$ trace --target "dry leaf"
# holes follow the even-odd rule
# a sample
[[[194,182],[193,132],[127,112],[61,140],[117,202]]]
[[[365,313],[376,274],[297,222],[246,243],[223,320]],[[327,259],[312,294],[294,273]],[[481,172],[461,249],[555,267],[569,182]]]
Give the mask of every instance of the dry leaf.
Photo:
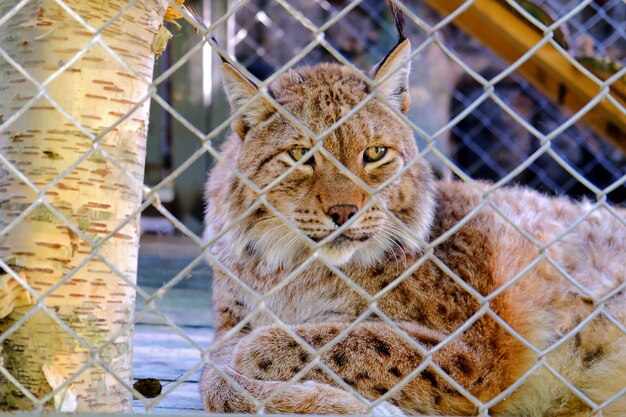
[[[181,27],[177,22],[176,20],[182,19],[183,15],[175,8],[170,6],[166,11],[164,16],[164,20],[168,22],[172,23],[176,25],[179,30]],[[184,3],[185,0],[174,0],[177,5],[182,7]]]
[[[173,36],[169,30],[162,25],[161,25],[154,39],[151,47],[152,51],[158,58],[166,49],[168,42]]]
[[[148,398],[152,398],[156,397],[160,394],[162,390],[162,386],[159,380],[152,378],[146,378],[144,379],[139,379],[133,384],[133,388],[145,397]]]

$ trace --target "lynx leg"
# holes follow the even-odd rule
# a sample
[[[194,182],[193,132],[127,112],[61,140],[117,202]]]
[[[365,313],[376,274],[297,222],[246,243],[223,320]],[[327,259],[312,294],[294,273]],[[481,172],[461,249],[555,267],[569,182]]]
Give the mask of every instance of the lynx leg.
[[[273,414],[293,413],[300,414],[367,414],[369,410],[365,404],[354,396],[344,391],[322,383],[295,384],[283,390],[284,382],[274,381],[261,381],[242,375],[227,365],[230,360],[229,352],[233,352],[233,344],[239,340],[233,340],[228,342],[217,351],[212,357],[213,363],[233,381],[228,381],[214,367],[207,365],[203,371],[200,383],[200,391],[205,408],[208,412],[225,413],[255,413],[259,407],[253,399],[265,403],[263,408],[266,413]],[[274,396],[275,391],[283,391]],[[246,391],[249,395],[242,393]]]
[[[387,393],[423,362],[420,352],[405,339],[383,323],[369,323],[359,325],[345,338],[323,353],[320,358],[336,375],[366,398],[373,400]],[[287,380],[300,371],[311,360],[311,356],[282,329],[274,325],[255,330],[239,342],[233,355],[233,366],[238,372],[259,380]],[[426,367],[422,372],[413,378],[402,388],[391,394],[390,402],[411,413],[443,413],[470,415],[476,412],[475,407],[451,386],[430,367]],[[463,342],[453,341],[433,355],[433,360],[462,386],[471,387],[478,376],[478,359]],[[319,349],[340,333],[349,324],[336,323],[332,324],[303,325],[294,327],[295,332],[314,348]],[[413,324],[402,325],[408,335],[428,349],[438,344],[445,336]],[[318,368],[313,368],[303,378],[337,386],[336,380]]]

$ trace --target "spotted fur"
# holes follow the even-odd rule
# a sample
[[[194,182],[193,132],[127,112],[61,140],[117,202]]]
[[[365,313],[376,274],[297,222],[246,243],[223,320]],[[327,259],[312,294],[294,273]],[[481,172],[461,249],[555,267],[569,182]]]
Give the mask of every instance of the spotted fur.
[[[540,350],[556,347],[541,358],[593,401],[601,404],[626,386],[626,337],[613,322],[626,325],[626,292],[613,290],[626,281],[626,227],[614,215],[624,216],[623,209],[602,207],[586,216],[592,204],[547,197],[525,188],[496,189],[486,196],[463,182],[435,182],[428,166],[419,159],[413,135],[400,116],[408,110],[407,86],[409,41],[405,39],[371,75],[378,86],[372,86],[343,66],[327,64],[294,70],[279,77],[249,105],[259,90],[228,64],[224,64],[224,83],[235,117],[232,134],[222,148],[223,161],[214,168],[207,184],[206,241],[211,243],[209,257],[214,269],[213,294],[218,342],[201,379],[200,390],[207,411],[251,413],[259,408],[250,398],[265,401],[266,413],[363,414],[370,410],[348,390],[348,386],[370,401],[383,396],[408,414],[477,415],[478,409],[442,373],[446,374],[477,398],[486,403],[519,381],[538,362],[537,354],[526,343]],[[490,415],[541,416],[591,416],[591,408],[542,366],[489,409]],[[275,180],[295,164],[288,152],[296,146],[316,147],[312,139],[271,104],[274,99],[313,132],[322,133],[363,101],[376,87],[379,94],[323,139],[324,152],[307,153],[308,158],[281,180]],[[359,210],[336,238],[315,249],[314,245],[338,229],[328,211],[335,205],[355,205]],[[370,146],[385,146],[388,152],[379,162],[365,163],[362,154]],[[397,324],[396,330],[372,311],[360,291],[377,297],[376,307]],[[626,415],[626,399],[621,398],[604,409],[604,417]],[[595,309],[594,299],[608,298],[604,313],[577,328]],[[313,357],[299,342],[322,351],[319,360],[323,363],[305,369]],[[426,261],[420,241],[434,242],[444,236]],[[492,295],[488,303],[494,314],[485,314],[479,298]],[[361,183],[379,191],[375,202]],[[296,339],[277,324],[275,317],[290,327]],[[303,234],[290,230],[281,217],[296,225]],[[348,331],[351,323],[365,314],[366,318]],[[323,254],[329,265],[311,256]],[[283,385],[298,374],[299,382]],[[427,357],[424,351],[435,348],[435,353]],[[236,168],[248,181],[233,174]],[[339,164],[351,172],[352,178],[345,174]],[[262,303],[250,291],[265,297]],[[409,230],[397,226],[396,218]],[[427,360],[433,361],[415,372]],[[452,334],[458,335],[441,345]]]

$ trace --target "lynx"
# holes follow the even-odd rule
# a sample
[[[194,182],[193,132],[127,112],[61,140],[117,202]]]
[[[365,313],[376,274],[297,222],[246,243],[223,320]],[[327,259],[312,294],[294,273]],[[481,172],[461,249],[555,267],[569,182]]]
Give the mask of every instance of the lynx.
[[[212,243],[207,253],[214,270],[213,297],[217,342],[201,377],[200,392],[208,412],[255,413],[261,401],[265,413],[339,414],[366,414],[373,411],[367,402],[382,398],[374,412],[397,414],[524,416],[587,416],[626,387],[626,261],[626,230],[623,209],[601,205],[545,196],[524,187],[496,188],[490,184],[435,180],[428,165],[419,157],[412,132],[401,116],[409,110],[408,80],[411,45],[403,34],[400,14],[395,14],[401,41],[369,75],[375,87],[343,65],[327,64],[299,68],[278,76],[261,96],[258,87],[227,62],[223,64],[223,84],[234,115],[231,134],[221,149],[224,160],[214,168],[206,185],[206,241]],[[602,409],[605,417],[626,415],[626,398],[622,396]],[[306,130],[316,135],[326,131],[321,149]],[[289,115],[307,127],[303,130]],[[278,111],[273,99],[286,111]],[[367,294],[376,299],[371,306]]]

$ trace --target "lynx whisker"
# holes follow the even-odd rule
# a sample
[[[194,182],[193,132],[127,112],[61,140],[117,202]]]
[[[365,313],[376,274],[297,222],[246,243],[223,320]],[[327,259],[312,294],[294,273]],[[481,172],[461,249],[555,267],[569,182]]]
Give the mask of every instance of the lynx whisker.
[[[400,270],[399,262],[398,258],[396,254],[397,251],[394,249],[399,249],[399,253],[400,252],[404,258],[404,266],[407,263],[406,256],[402,247],[396,240],[394,234],[389,231],[385,230],[380,230],[380,235],[384,236],[387,246],[388,252],[390,252],[394,257],[396,265],[396,271]]]

